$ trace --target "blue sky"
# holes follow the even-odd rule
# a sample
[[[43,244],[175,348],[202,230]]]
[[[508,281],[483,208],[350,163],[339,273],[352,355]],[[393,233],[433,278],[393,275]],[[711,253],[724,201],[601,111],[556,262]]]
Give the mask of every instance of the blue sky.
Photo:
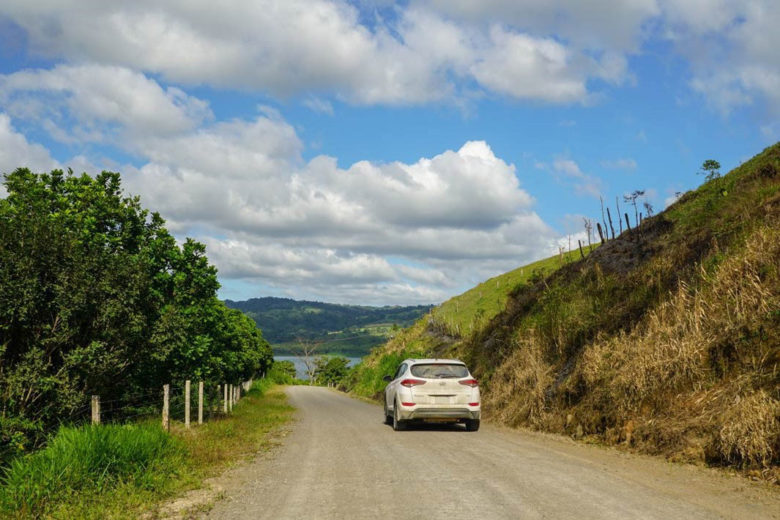
[[[314,0],[239,2],[81,2],[36,3],[8,0],[0,8],[0,172],[26,165],[41,172],[58,166],[94,173],[106,168],[122,172],[126,190],[163,215],[178,238],[191,236],[207,244],[209,257],[219,270],[223,297],[237,299],[269,295],[363,304],[437,303],[485,279],[553,253],[571,238],[584,238],[583,219],[600,217],[599,195],[614,208],[615,198],[641,188],[656,211],[703,180],[695,174],[704,159],[715,158],[726,172],[780,138],[780,6],[775,1],[685,0],[411,0],[407,2]]]

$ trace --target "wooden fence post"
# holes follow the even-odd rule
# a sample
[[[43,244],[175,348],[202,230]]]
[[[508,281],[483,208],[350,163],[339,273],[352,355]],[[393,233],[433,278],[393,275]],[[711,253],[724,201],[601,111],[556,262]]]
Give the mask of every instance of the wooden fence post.
[[[624,213],[624,215],[626,223],[627,231],[631,231],[630,223],[629,221],[629,217],[627,213]]]
[[[229,396],[228,407],[228,411],[232,413],[234,394],[234,388],[232,384],[231,384],[229,389],[228,398]]]
[[[185,383],[185,428],[189,429],[190,425],[190,418],[191,408],[190,404],[191,390],[191,384],[190,380],[186,380]]]
[[[601,242],[602,245],[606,242],[603,234],[602,229],[601,223],[597,223],[597,228],[598,232]]]
[[[228,385],[224,383],[224,390],[223,413],[227,413],[228,411]]]
[[[579,250],[581,254],[581,258],[584,259],[585,257],[582,247],[582,244],[580,239],[578,239]]]
[[[203,424],[203,404],[204,382],[200,380],[198,387],[198,424]]]
[[[608,207],[606,208],[607,212],[607,215],[609,220],[609,224],[612,236],[612,239],[615,239],[615,233],[612,221],[610,212]]]
[[[91,421],[93,425],[98,425],[101,423],[100,416],[100,399],[99,395],[91,395]]]
[[[170,385],[166,383],[163,387],[163,399],[162,422],[162,426],[165,431],[170,431],[169,410],[169,399]]]

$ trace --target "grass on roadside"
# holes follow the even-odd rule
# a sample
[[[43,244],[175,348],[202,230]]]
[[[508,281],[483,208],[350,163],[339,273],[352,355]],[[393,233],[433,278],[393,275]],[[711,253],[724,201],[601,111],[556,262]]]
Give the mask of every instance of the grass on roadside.
[[[153,511],[159,502],[189,489],[197,488],[204,478],[218,474],[230,464],[271,446],[270,434],[291,419],[293,409],[287,403],[282,390],[266,379],[256,383],[234,409],[232,415],[186,430],[181,423],[174,423],[170,435],[161,430],[157,420],[127,425],[108,425],[61,429],[45,449],[12,462],[0,480],[0,518],[62,518],[72,519],[137,518],[147,512]]]

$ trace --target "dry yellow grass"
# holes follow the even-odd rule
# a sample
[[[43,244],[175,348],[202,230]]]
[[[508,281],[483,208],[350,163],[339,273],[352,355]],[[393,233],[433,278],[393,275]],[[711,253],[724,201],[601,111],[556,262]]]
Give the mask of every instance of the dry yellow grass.
[[[545,359],[545,344],[532,329],[518,329],[511,354],[494,370],[485,400],[489,415],[503,423],[527,425],[548,430],[573,432],[579,424],[586,433],[599,433],[607,442],[621,442],[682,459],[703,459],[748,467],[766,467],[777,463],[780,437],[780,402],[778,398],[778,358],[780,346],[769,341],[739,342],[739,337],[762,328],[780,308],[780,264],[780,228],[767,224],[753,232],[739,250],[731,251],[716,268],[702,269],[690,284],[680,283],[659,306],[649,311],[631,330],[613,335],[600,335],[585,346],[568,376],[556,382],[560,369]],[[727,364],[741,366],[732,376],[728,366],[719,369],[713,353],[728,350]],[[552,394],[565,395],[567,390],[584,398],[571,405],[561,398],[551,399]]]
[[[713,374],[712,353],[717,350],[724,338],[737,337],[744,331],[760,329],[760,322],[780,308],[777,281],[767,277],[778,277],[780,253],[780,230],[767,226],[752,233],[741,252],[728,256],[714,272],[701,271],[697,290],[681,283],[674,293],[630,332],[595,342],[586,348],[577,369],[582,380],[595,395],[611,400],[616,423],[643,417],[645,435],[653,426],[653,416],[688,414],[687,422],[694,425],[697,416],[709,416],[709,420],[697,421],[703,424],[719,424],[704,450],[713,457],[744,465],[767,465],[777,456],[776,440],[780,434],[780,401],[763,390],[754,391],[755,385],[777,383],[776,369],[766,363],[778,354],[779,345],[765,344],[759,349],[753,344],[746,350],[739,344],[730,345],[732,361],[747,365],[753,381]],[[691,393],[699,396],[694,400],[686,400]],[[658,421],[656,427],[661,429],[665,421]]]
[[[535,334],[532,332],[516,339],[516,347],[506,362],[501,365],[491,380],[490,392],[486,394],[485,407],[487,415],[494,417],[502,422],[511,424],[526,423],[537,427],[541,426],[546,413],[545,391],[553,381],[552,368],[544,360],[541,348]],[[516,396],[523,396],[519,400]]]
[[[734,403],[724,411],[722,418],[722,425],[714,439],[714,447],[726,461],[747,466],[768,466],[771,462],[773,457],[778,455],[774,453],[773,442],[777,440],[780,433],[780,402],[769,396],[763,389],[745,396],[738,394],[734,397]]]

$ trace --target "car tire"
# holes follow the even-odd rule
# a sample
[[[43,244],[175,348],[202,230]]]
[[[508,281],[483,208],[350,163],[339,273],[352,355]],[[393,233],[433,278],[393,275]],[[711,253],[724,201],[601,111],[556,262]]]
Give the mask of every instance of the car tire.
[[[394,407],[392,424],[394,431],[401,431],[405,430],[407,425],[406,421],[402,420],[398,417],[398,403],[396,402]]]
[[[384,420],[384,424],[388,425],[392,425],[394,420],[387,407],[386,398],[383,406]]]
[[[466,431],[473,432],[475,432],[479,430],[480,424],[480,420],[478,419],[468,419],[465,423],[466,427]]]

